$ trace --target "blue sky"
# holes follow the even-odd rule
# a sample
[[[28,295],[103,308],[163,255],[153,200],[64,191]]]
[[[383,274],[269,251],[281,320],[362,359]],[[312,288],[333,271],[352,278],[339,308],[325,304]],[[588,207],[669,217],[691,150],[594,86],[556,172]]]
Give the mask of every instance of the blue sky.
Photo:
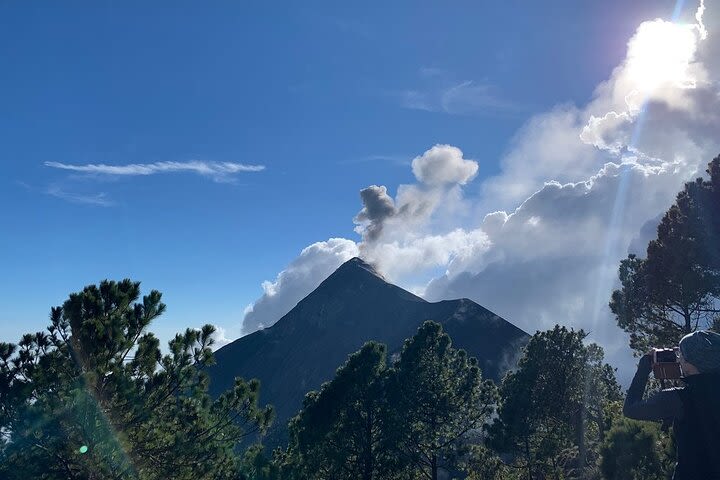
[[[584,105],[625,56],[627,43],[642,20],[671,17],[676,1],[619,1],[598,2],[557,1],[547,2],[324,2],[72,2],[3,2],[0,6],[0,162],[4,171],[0,179],[0,340],[13,341],[23,332],[44,329],[50,306],[60,304],[69,293],[105,278],[133,278],[162,291],[169,310],[154,328],[164,339],[180,329],[208,322],[231,328],[241,323],[245,307],[262,295],[261,281],[275,278],[308,244],[335,236],[359,240],[351,221],[361,207],[358,191],[371,184],[387,185],[393,196],[398,185],[414,182],[409,161],[437,143],[454,145],[481,165],[476,179],[464,188],[468,197],[479,193],[483,180],[500,172],[500,161],[513,147],[518,130],[532,117],[562,104]],[[160,172],[150,175],[110,175],[75,172],[46,165],[132,165],[190,161],[264,166],[262,171],[210,176],[187,172]]]

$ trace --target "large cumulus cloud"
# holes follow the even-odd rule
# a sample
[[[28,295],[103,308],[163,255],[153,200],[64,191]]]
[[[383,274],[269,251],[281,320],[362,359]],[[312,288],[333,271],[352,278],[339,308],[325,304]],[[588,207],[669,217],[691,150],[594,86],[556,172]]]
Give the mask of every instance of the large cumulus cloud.
[[[627,248],[638,235],[640,228],[648,219],[648,214],[664,210],[672,201],[678,182],[678,174],[689,167],[679,162],[671,162],[654,165],[639,164],[635,159],[628,159],[622,164],[609,163],[587,181],[564,184],[553,182],[547,184],[510,214],[498,212],[488,215],[482,225],[491,245],[482,255],[465,259],[457,258],[450,262],[446,273],[430,282],[424,295],[430,300],[460,297],[469,297],[530,332],[546,329],[557,323],[583,328],[607,349],[611,359],[620,364],[629,361],[625,338],[614,324],[607,308],[610,292],[614,286],[619,260],[627,254]],[[629,192],[627,201],[621,200],[623,190]]]

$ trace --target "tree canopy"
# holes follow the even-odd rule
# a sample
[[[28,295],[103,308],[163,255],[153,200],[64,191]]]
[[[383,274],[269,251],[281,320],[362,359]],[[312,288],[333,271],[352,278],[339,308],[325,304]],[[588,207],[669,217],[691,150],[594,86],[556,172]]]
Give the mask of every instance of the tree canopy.
[[[676,345],[682,336],[700,328],[714,327],[720,318],[720,221],[720,156],[711,161],[707,170],[710,179],[699,178],[686,184],[674,203],[664,215],[657,229],[657,238],[648,244],[646,259],[631,255],[622,261],[619,270],[621,288],[613,292],[610,305],[619,326],[631,334],[631,347],[641,353],[651,348]]]
[[[661,434],[659,425],[649,422],[642,422],[624,418],[620,414],[614,420],[600,451],[601,456],[599,466],[604,478],[608,480],[649,480],[667,477],[668,469],[663,460],[663,452],[659,447],[661,443]]]
[[[415,336],[406,341],[399,359],[390,375],[389,400],[393,407],[395,440],[398,451],[411,466],[418,476],[436,480],[441,469],[451,468],[456,465],[466,443],[465,438],[468,433],[481,428],[493,412],[496,401],[495,385],[490,381],[484,381],[476,359],[468,356],[465,351],[453,348],[451,340],[438,323],[427,321],[419,329]]]
[[[375,342],[368,342],[357,352],[349,356],[347,362],[338,369],[335,378],[323,385],[319,391],[309,393],[306,397],[301,411],[291,423],[292,453],[297,455],[298,469],[305,478],[363,480],[387,478],[389,458],[385,440],[388,429],[387,420],[387,399],[385,394],[386,364],[386,346]]]
[[[515,371],[506,375],[500,388],[501,400],[497,419],[489,428],[491,444],[496,450],[512,455],[516,466],[526,471],[529,479],[537,478],[566,469],[567,465],[560,465],[561,453],[568,449],[575,449],[574,458],[575,470],[584,470],[588,464],[587,454],[589,442],[597,443],[603,436],[605,425],[603,414],[605,404],[620,398],[620,390],[611,367],[603,362],[603,351],[596,345],[583,343],[586,335],[582,330],[575,331],[557,325],[553,330],[536,333],[527,345]]]
[[[459,470],[469,433],[480,430],[491,414],[496,400],[494,384],[483,380],[476,360],[461,350],[454,349],[448,336],[439,324],[428,321],[423,324],[412,338],[407,340],[395,363],[388,365],[386,361],[386,346],[373,342],[366,343],[358,352],[351,355],[332,380],[324,384],[319,391],[307,394],[301,412],[290,422],[291,442],[286,452],[276,452],[276,460],[281,466],[281,478],[324,479],[390,479],[407,480],[421,478],[437,479],[440,471]]]
[[[246,435],[266,429],[272,418],[272,408],[258,406],[259,383],[236,379],[233,387],[213,401],[207,393],[209,379],[203,368],[212,362],[213,326],[207,325],[198,330],[189,329],[169,342],[168,353],[162,355],[157,338],[147,330],[150,324],[165,311],[160,292],[154,290],[140,299],[140,283],[124,280],[119,282],[105,281],[70,295],[63,305],[52,309],[48,331],[24,335],[18,344],[0,343],[0,477],[11,479],[210,479],[237,478],[240,458],[235,450],[236,443]]]

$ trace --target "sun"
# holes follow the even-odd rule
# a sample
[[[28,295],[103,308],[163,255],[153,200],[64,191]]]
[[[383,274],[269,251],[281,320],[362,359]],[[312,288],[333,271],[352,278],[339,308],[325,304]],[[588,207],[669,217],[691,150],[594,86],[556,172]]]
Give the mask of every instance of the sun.
[[[695,86],[695,80],[689,72],[689,68],[694,59],[697,48],[697,37],[695,28],[691,25],[682,25],[658,19],[653,21],[643,23],[628,44],[628,56],[627,65],[629,78],[639,92],[649,94],[664,86],[674,86],[682,88],[691,88]]]

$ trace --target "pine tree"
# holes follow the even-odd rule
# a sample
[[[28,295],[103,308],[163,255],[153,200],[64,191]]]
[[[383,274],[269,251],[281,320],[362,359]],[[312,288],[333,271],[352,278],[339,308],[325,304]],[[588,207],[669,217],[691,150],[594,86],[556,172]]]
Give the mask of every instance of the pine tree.
[[[169,353],[162,355],[156,338],[147,330],[152,321],[166,311],[159,292],[153,291],[140,299],[140,282],[124,281],[105,281],[70,295],[64,306],[51,309],[49,333],[26,334],[17,345],[0,343],[0,433],[3,438],[0,448],[0,477],[10,479],[228,479],[237,477],[239,462],[236,445],[246,435],[266,429],[272,418],[271,408],[258,408],[259,383],[237,379],[233,387],[214,401],[207,393],[209,379],[203,369],[213,361],[211,348],[214,329],[208,324],[200,330],[189,329],[169,342]]]
[[[530,339],[516,370],[506,375],[500,388],[501,401],[497,420],[489,427],[490,443],[496,450],[512,455],[516,466],[525,470],[527,479],[540,478],[549,473],[559,474],[560,470],[571,469],[581,474],[588,465],[588,448],[590,443],[596,445],[602,437],[605,429],[604,408],[608,402],[617,401],[621,395],[611,367],[603,362],[603,350],[596,345],[584,345],[585,333],[557,326],[553,330],[538,332]],[[572,462],[559,462],[559,455],[570,450],[574,452]]]
[[[330,381],[323,384],[320,390],[307,394],[301,412],[290,422],[291,442],[289,450],[303,478],[335,480],[368,480],[389,478],[389,459],[387,446],[385,442],[387,407],[385,394],[386,364],[386,346],[375,342],[368,342],[357,352],[349,356],[347,362],[337,370],[336,376]]]
[[[472,445],[468,454],[468,459],[463,462],[463,472],[467,475],[466,480],[508,480],[520,478],[517,471],[506,465],[495,452],[483,445]]]
[[[616,412],[613,416],[610,429],[600,448],[600,457],[599,466],[604,478],[608,480],[653,480],[667,477],[673,473],[675,461],[669,461],[663,450],[672,450],[670,441],[666,434],[662,433],[659,425],[651,422],[642,422],[624,418],[620,412],[622,405],[617,405]]]
[[[426,321],[419,329],[415,336],[406,341],[399,358],[392,370],[388,389],[389,403],[392,407],[392,430],[396,435],[393,442],[401,460],[405,462],[413,473],[411,478],[421,477],[436,480],[440,471],[458,467],[460,456],[467,445],[465,441],[466,435],[481,428],[492,412],[496,400],[494,384],[490,381],[483,381],[476,359],[467,356],[464,351],[453,348],[449,337],[436,322]]]
[[[648,244],[646,259],[631,255],[622,261],[619,270],[621,288],[613,292],[610,307],[616,318],[617,324],[631,335],[631,347],[642,353],[653,347],[666,347],[676,345],[682,336],[697,329],[713,327],[720,317],[720,157],[716,157],[708,166],[709,180],[698,179],[685,185],[673,204],[663,217],[657,231],[657,238]]]

